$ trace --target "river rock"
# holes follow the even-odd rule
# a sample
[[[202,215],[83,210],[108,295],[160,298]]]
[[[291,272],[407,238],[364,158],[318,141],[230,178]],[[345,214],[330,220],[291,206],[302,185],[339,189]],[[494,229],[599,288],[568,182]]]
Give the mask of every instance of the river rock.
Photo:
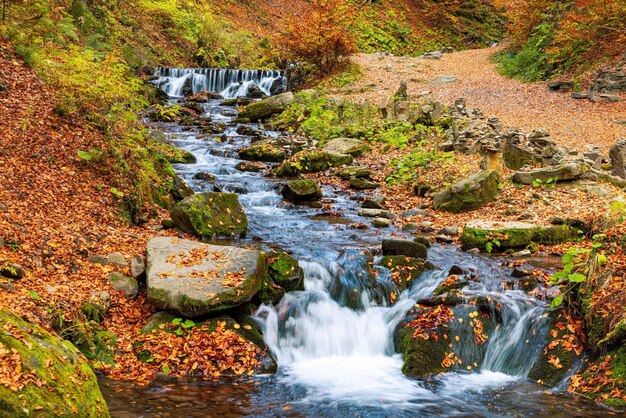
[[[148,301],[158,308],[179,315],[192,318],[231,308],[251,300],[259,289],[262,281],[267,274],[267,260],[264,253],[235,247],[210,245],[198,242],[167,237],[157,237],[150,240],[147,247],[147,287]]]
[[[277,305],[280,301],[286,292],[304,290],[304,273],[298,262],[287,254],[282,252],[273,252],[268,254],[268,274],[264,279],[260,289],[255,298],[262,303],[268,304],[270,303]]]
[[[378,183],[364,179],[360,178],[354,178],[350,179],[349,184],[352,189],[359,190],[369,190],[378,188],[380,186]]]
[[[398,287],[398,290],[402,291],[411,288],[417,279],[418,280],[424,272],[435,270],[436,268],[433,264],[420,258],[409,257],[404,255],[387,256],[383,256],[377,265],[388,268],[393,275],[394,284]]]
[[[259,172],[263,169],[265,168],[265,164],[259,162],[243,161],[239,163],[234,167],[239,171],[246,172]]]
[[[283,112],[286,108],[294,102],[294,96],[292,92],[287,92],[275,96],[269,97],[258,102],[249,104],[240,111],[239,118],[247,119],[253,122],[266,119],[275,114]]]
[[[196,94],[189,97],[187,100],[189,102],[205,103],[213,99],[223,99],[224,97],[220,94],[216,92],[209,92],[205,90],[202,90]]]
[[[476,305],[459,305],[452,308],[436,304],[432,306],[415,308],[402,324],[397,328],[394,337],[396,346],[403,356],[404,364],[402,370],[409,377],[420,378],[444,372],[462,370],[466,371],[479,369],[483,361],[487,346],[488,337],[495,328],[495,322],[478,310]],[[440,310],[438,317],[443,318],[439,321],[433,321],[434,327],[418,326],[414,329],[412,320],[426,316],[436,309]],[[477,339],[476,328],[482,331]],[[476,327],[479,322],[481,327]]]
[[[377,217],[389,219],[396,219],[398,216],[394,213],[386,210],[378,209],[374,209],[362,208],[358,210],[358,212],[359,216],[368,217]]]
[[[242,237],[246,235],[248,226],[247,218],[240,204],[236,194],[230,193],[207,192],[191,196],[176,204],[171,213],[172,219],[181,230],[205,238],[218,236],[223,237],[237,236]]]
[[[567,350],[562,343],[552,344],[551,343],[558,340],[565,341],[576,341],[578,337],[564,326],[569,323],[568,317],[563,316],[563,309],[557,309],[549,312],[548,318],[542,317],[537,318],[540,321],[548,321],[548,330],[545,343],[528,375],[529,378],[549,387],[554,387],[562,381],[571,373],[571,369],[581,357],[572,349]],[[555,363],[555,359],[558,359],[558,363]],[[559,326],[555,325],[560,322]]]
[[[427,258],[427,248],[423,245],[411,240],[392,237],[382,239],[382,252],[384,256],[391,255],[401,255],[418,258],[425,259]]]
[[[385,203],[386,199],[383,197],[372,197],[364,200],[361,206],[362,208],[367,209],[379,209],[384,210],[385,208]]]
[[[370,147],[362,141],[357,139],[347,138],[336,138],[323,145],[321,149],[324,151],[342,154],[350,155],[356,157],[363,155],[365,153],[370,151]]]
[[[61,416],[109,417],[108,409],[97,382],[95,374],[81,353],[69,342],[55,336],[36,325],[29,323],[6,310],[0,310],[0,354],[5,355],[6,367],[19,367],[24,375],[32,374],[34,378],[19,390],[13,390],[5,385],[0,385],[0,417],[22,417],[31,416],[38,417]]]
[[[358,178],[369,179],[372,173],[371,170],[361,166],[350,166],[336,171],[334,174],[338,177],[344,180],[349,180],[353,178]]]
[[[206,172],[199,172],[195,174],[194,174],[193,178],[197,180],[207,181],[208,182],[212,182],[216,181],[217,177],[214,174]]]
[[[294,180],[284,185],[281,191],[282,196],[287,200],[296,203],[302,203],[322,199],[322,193],[321,189],[314,179],[303,179],[301,180]]]
[[[287,156],[286,152],[282,149],[269,144],[257,144],[243,149],[239,151],[239,158],[250,161],[277,162],[283,162]]]
[[[295,176],[304,173],[310,173],[324,171],[329,168],[352,164],[353,160],[353,156],[320,150],[313,151],[302,151],[295,154],[274,171],[277,176]]]
[[[577,238],[582,235],[583,231],[575,227],[567,225],[549,226],[542,226],[528,223],[518,222],[497,222],[476,220],[466,223],[460,239],[462,246],[465,250],[476,248],[483,250],[490,247],[492,251],[503,251],[510,248],[523,248],[528,246],[532,243],[548,245],[552,245],[569,241]]]
[[[372,221],[372,226],[376,227],[377,228],[384,228],[389,227],[390,223],[389,219],[383,218],[377,218]]]
[[[426,211],[422,209],[413,208],[401,213],[400,217],[404,218],[418,216],[427,217],[431,217],[431,215]]]
[[[591,167],[587,164],[583,162],[572,162],[553,166],[549,166],[535,169],[523,172],[516,172],[512,177],[512,181],[516,183],[530,185],[537,180],[544,182],[550,179],[556,179],[556,181],[572,181],[580,178],[585,174],[591,171]]]
[[[120,291],[128,298],[133,299],[137,296],[138,292],[138,283],[133,277],[129,277],[121,273],[117,272],[111,272],[107,277],[108,281],[115,290]]]
[[[496,200],[501,176],[496,170],[486,170],[473,175],[466,179],[460,181],[443,191],[434,196],[433,201],[433,208],[437,210],[453,213],[461,213],[475,210],[488,203]]]

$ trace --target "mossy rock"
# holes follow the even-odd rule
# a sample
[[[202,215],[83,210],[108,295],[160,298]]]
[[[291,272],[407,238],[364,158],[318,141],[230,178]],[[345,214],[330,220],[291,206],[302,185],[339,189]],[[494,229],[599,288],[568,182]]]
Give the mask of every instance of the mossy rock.
[[[146,323],[142,328],[141,333],[148,334],[157,329],[161,329],[163,324],[164,325],[172,322],[176,317],[168,312],[163,311],[159,311],[154,314],[150,317]]]
[[[187,197],[194,195],[193,191],[187,183],[176,173],[172,178],[172,186],[170,190],[173,198],[175,202],[179,202]]]
[[[239,157],[244,160],[251,161],[274,162],[281,162],[285,160],[287,156],[286,152],[282,149],[269,144],[258,144],[239,150]]]
[[[420,258],[414,258],[401,255],[396,256],[384,256],[378,263],[378,265],[389,269],[391,273],[397,273],[397,278],[396,285],[400,291],[410,288],[420,277],[425,272],[435,270],[436,268],[433,264]]]
[[[564,378],[570,374],[571,369],[580,358],[573,349],[567,350],[562,344],[558,344],[551,349],[550,342],[557,340],[562,340],[571,333],[567,328],[568,320],[562,315],[563,309],[554,310],[549,313],[548,333],[546,335],[545,345],[534,364],[528,375],[529,379],[534,380],[549,387],[553,387],[560,383]],[[558,359],[560,368],[548,361],[552,358]]]
[[[460,181],[443,191],[434,196],[433,201],[433,209],[451,213],[461,213],[473,211],[497,199],[501,177],[497,171],[493,170],[486,170],[480,172]]]
[[[203,238],[245,236],[247,232],[248,222],[245,212],[239,202],[237,194],[229,193],[206,192],[190,196],[175,205],[171,213],[172,219],[181,230]]]
[[[460,305],[451,308],[452,314],[450,321],[429,329],[423,329],[416,333],[410,326],[409,320],[416,318],[435,308],[417,308],[412,315],[408,317],[406,322],[397,329],[394,337],[397,349],[403,354],[404,364],[402,370],[408,377],[420,378],[444,372],[462,370],[474,370],[479,369],[486,353],[488,337],[495,329],[495,322],[489,317],[484,314],[479,314],[478,308],[474,305]],[[481,321],[482,334],[487,337],[482,340],[476,337],[475,321]]]
[[[316,181],[311,179],[302,179],[300,180],[293,180],[284,185],[281,191],[282,196],[287,200],[296,203],[301,203],[322,199],[322,191]]]
[[[483,250],[489,248],[493,251],[501,252],[507,249],[516,249],[529,247],[532,243],[546,245],[553,245],[570,241],[581,237],[582,233],[580,229],[568,225],[548,226],[539,226],[532,224],[517,222],[501,222],[479,221],[471,221],[466,224],[460,239],[464,250],[475,248]]]
[[[304,273],[297,260],[283,252],[272,252],[268,254],[268,272],[273,281],[287,291],[295,291],[304,289]]]
[[[261,101],[249,104],[242,109],[239,114],[238,119],[246,119],[252,122],[268,119],[272,115],[283,112],[290,105],[294,102],[294,96],[292,92],[288,92],[261,100]]]
[[[381,186],[377,183],[366,179],[360,178],[355,178],[357,177],[349,179],[349,184],[350,188],[357,190],[369,190],[377,188]]]
[[[344,180],[349,180],[353,178],[369,179],[372,173],[369,169],[359,166],[353,166],[349,167],[346,167],[342,169],[337,170],[334,175]]]
[[[0,416],[13,417],[27,416],[38,417],[63,416],[86,416],[109,417],[108,408],[100,391],[95,375],[86,360],[70,342],[61,339],[5,310],[0,310],[0,352],[7,350],[6,355],[18,358],[21,364],[21,373],[33,375],[34,379],[41,382],[40,387],[32,381],[19,390],[14,391],[0,384]]]
[[[297,153],[285,162],[274,171],[277,176],[296,176],[303,173],[310,173],[324,171],[329,168],[352,164],[354,158],[348,155],[331,152],[316,150],[318,151],[302,151]]]

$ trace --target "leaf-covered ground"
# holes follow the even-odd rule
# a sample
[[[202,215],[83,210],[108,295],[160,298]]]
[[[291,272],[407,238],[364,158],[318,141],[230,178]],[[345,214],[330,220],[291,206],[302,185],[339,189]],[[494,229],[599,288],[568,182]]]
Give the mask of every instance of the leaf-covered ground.
[[[77,156],[77,151],[107,147],[104,138],[80,118],[64,119],[54,114],[55,96],[42,81],[13,54],[9,45],[0,40],[0,83],[8,88],[0,93],[0,235],[6,244],[0,247],[0,263],[9,260],[24,266],[25,276],[18,280],[2,283],[0,290],[0,309],[7,309],[52,332],[54,324],[90,324],[81,309],[84,302],[93,299],[95,293],[106,291],[110,296],[110,307],[102,325],[104,332],[115,336],[115,367],[99,362],[93,364],[107,375],[141,381],[152,379],[159,371],[170,370],[175,376],[194,369],[206,377],[214,377],[221,373],[242,374],[254,368],[257,348],[245,342],[224,324],[203,333],[201,327],[178,338],[159,329],[154,336],[140,336],[141,329],[154,310],[145,302],[145,295],[140,294],[136,300],[126,299],[123,294],[112,289],[106,278],[112,270],[128,274],[128,267],[99,266],[88,261],[89,256],[105,256],[113,252],[123,253],[127,260],[144,252],[149,237],[174,233],[154,230],[153,226],[160,223],[161,216],[140,227],[129,227],[120,214],[118,197],[110,189],[117,173],[108,170],[106,164],[89,163]],[[18,389],[23,382],[14,381],[10,376],[18,376],[20,362],[0,346],[0,357],[6,360],[0,371],[0,383]],[[148,364],[137,358],[134,344],[140,340],[153,355],[154,360]],[[191,363],[182,356],[170,358],[171,352],[187,353]],[[101,328],[86,328],[87,332],[95,332]]]

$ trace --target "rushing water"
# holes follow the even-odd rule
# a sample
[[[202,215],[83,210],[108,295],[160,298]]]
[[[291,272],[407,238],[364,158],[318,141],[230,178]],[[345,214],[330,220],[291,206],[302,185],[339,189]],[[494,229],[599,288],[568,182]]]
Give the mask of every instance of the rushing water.
[[[155,383],[142,389],[118,382],[103,381],[102,386],[114,416],[356,416],[570,416],[573,409],[577,416],[604,416],[607,412],[586,401],[552,393],[526,379],[546,335],[545,304],[521,291],[504,289],[502,283],[512,280],[511,271],[494,258],[465,254],[450,246],[437,246],[429,251],[429,260],[441,269],[424,274],[410,290],[402,293],[392,307],[375,302],[381,299],[370,293],[364,266],[365,251],[378,247],[383,232],[375,229],[355,230],[353,225],[369,221],[358,216],[356,202],[352,196],[329,187],[323,189],[325,199],[339,215],[324,210],[286,204],[278,193],[279,181],[266,178],[261,173],[238,172],[236,150],[251,143],[253,137],[236,134],[235,126],[228,128],[224,135],[201,135],[195,130],[185,130],[172,125],[160,125],[174,144],[197,156],[197,164],[175,166],[178,172],[196,192],[218,189],[237,192],[249,218],[250,228],[248,242],[288,250],[298,257],[305,272],[305,291],[289,292],[277,306],[261,306],[256,315],[267,344],[279,364],[277,375],[256,377],[248,381]],[[485,351],[479,352],[466,337],[454,349],[458,353],[466,349],[482,366],[472,373],[457,371],[424,380],[407,379],[402,372],[402,358],[395,350],[393,338],[394,330],[417,300],[431,296],[453,265],[460,267],[474,278],[463,290],[467,299],[487,296],[493,306],[499,305],[500,324],[490,337]],[[234,83],[253,82],[264,88],[271,85],[261,73],[218,76],[213,70],[181,69],[158,69],[159,85],[172,96],[179,96],[189,79],[194,92],[207,88],[236,95]],[[205,116],[219,122],[231,122],[234,116],[232,108],[221,107],[218,100],[205,105]],[[284,133],[262,131],[259,125],[245,125],[269,138],[279,138]],[[383,288],[391,288],[388,275],[383,267],[377,278]],[[196,179],[194,175],[200,172],[216,175],[216,183]],[[462,336],[465,330],[455,320],[454,331]],[[278,72],[271,77],[283,77]]]

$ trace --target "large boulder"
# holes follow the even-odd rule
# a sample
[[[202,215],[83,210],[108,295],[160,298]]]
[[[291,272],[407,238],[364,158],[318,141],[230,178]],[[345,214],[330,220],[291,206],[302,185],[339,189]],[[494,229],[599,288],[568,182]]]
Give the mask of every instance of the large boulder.
[[[147,247],[147,289],[148,301],[159,309],[187,317],[196,317],[231,308],[251,300],[258,291],[262,281],[267,276],[267,260],[264,253],[235,247],[210,245],[188,240],[181,240],[169,237],[157,237],[150,240]]]
[[[503,148],[502,158],[505,166],[513,170],[518,170],[525,166],[533,166],[539,162],[539,158],[529,149],[521,146],[515,143],[509,138],[506,141]]]
[[[362,155],[370,150],[370,147],[362,141],[357,139],[347,138],[335,138],[330,141],[320,148],[325,151],[337,153],[350,155],[354,157],[357,157]]]
[[[248,119],[253,122],[266,119],[275,114],[283,112],[286,108],[294,102],[294,96],[292,92],[287,92],[278,95],[269,97],[258,102],[249,104],[240,111],[239,118]]]
[[[321,199],[322,195],[321,189],[314,179],[303,179],[301,180],[293,180],[284,185],[281,192],[284,198],[289,201],[296,203],[302,203]]]
[[[268,274],[265,278],[255,299],[263,303],[267,304],[271,303],[275,305],[278,304],[286,292],[304,290],[304,273],[297,260],[282,252],[272,252],[268,254]]]
[[[175,205],[171,213],[172,219],[181,230],[195,235],[199,237],[218,237],[245,236],[247,232],[248,222],[245,214],[236,194],[228,193],[207,192],[190,196]]]
[[[570,181],[578,179],[585,174],[591,171],[591,166],[583,162],[572,162],[553,166],[549,166],[535,169],[523,172],[517,172],[512,177],[513,182],[527,185],[531,185],[536,181],[545,182],[549,180],[558,181]]]
[[[476,220],[466,223],[464,230],[460,238],[463,249],[467,250],[475,248],[501,252],[507,249],[528,247],[531,243],[547,245],[552,245],[570,241],[581,236],[582,230],[573,226],[566,225],[544,226],[520,222],[497,222]]]
[[[239,150],[239,157],[244,160],[251,161],[276,162],[281,162],[285,160],[287,156],[286,152],[282,149],[269,144],[258,144]]]
[[[5,310],[0,310],[0,364],[14,373],[6,377],[0,385],[0,417],[22,417],[79,416],[108,417],[109,413],[92,369],[82,355],[69,341],[63,340]]]
[[[395,338],[396,346],[403,355],[404,363],[402,370],[409,377],[419,378],[448,371],[464,371],[480,369],[486,353],[488,337],[495,328],[494,320],[484,313],[479,311],[476,305],[470,304],[457,306],[452,308],[441,305],[416,307],[406,322],[396,330]]]
[[[353,156],[327,151],[317,150],[315,151],[302,151],[297,153],[275,170],[275,174],[279,176],[295,176],[302,173],[320,172],[328,169],[328,168],[351,164],[353,161]]]
[[[626,147],[626,139],[621,138],[609,149],[609,156],[611,161],[612,167],[611,175],[624,179],[626,179],[625,159]]]
[[[480,172],[460,181],[443,191],[434,196],[433,201],[433,205],[434,209],[452,213],[461,213],[475,210],[488,203],[496,200],[498,193],[499,184],[501,180],[500,174],[494,170],[486,170]]]

